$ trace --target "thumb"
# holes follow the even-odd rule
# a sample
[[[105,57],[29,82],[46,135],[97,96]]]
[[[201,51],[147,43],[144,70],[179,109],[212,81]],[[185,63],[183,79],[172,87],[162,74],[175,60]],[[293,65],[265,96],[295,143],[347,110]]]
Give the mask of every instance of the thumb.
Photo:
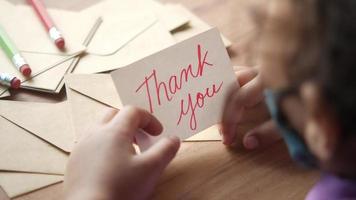
[[[243,139],[243,144],[245,148],[251,150],[266,146],[271,144],[281,139],[281,137],[275,124],[273,120],[270,120],[253,129],[247,133],[246,134]]]
[[[180,146],[180,139],[176,137],[166,137],[168,138],[163,138],[161,139],[155,144],[142,154],[142,159],[149,165],[147,166],[151,166],[156,170],[163,171],[170,162],[172,161],[176,154]]]

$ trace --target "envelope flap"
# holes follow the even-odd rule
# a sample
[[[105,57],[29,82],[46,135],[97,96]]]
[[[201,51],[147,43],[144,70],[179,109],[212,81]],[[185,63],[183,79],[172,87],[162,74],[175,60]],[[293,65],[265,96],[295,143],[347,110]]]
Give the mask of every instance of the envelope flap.
[[[68,156],[65,153],[33,135],[16,125],[1,117],[0,118],[0,170],[14,171],[23,172],[33,172],[53,174],[63,174],[64,172]]]
[[[169,31],[173,31],[189,23],[189,21],[190,21],[188,17],[178,12],[176,12],[176,9],[170,6],[164,5],[161,3],[154,0],[146,0],[145,2],[153,11],[156,16],[159,20]]]
[[[0,172],[0,184],[4,190],[10,198],[13,198],[20,195],[25,194],[38,189],[63,181],[63,176],[57,175],[36,174],[28,173],[20,173],[4,172]]]
[[[165,6],[177,15],[185,16],[190,19],[189,24],[185,29],[179,30],[174,31],[173,36],[177,42],[179,42],[187,39],[199,34],[212,28],[212,27],[197,16],[194,14],[188,9],[181,5],[177,4],[167,4]],[[230,47],[233,43],[227,38],[223,35],[221,33],[221,36],[226,47]]]
[[[63,150],[67,152],[70,152],[73,146],[74,140],[74,132],[73,128],[71,124],[66,102],[57,104],[43,103],[22,102],[10,101],[0,101],[0,115],[12,122],[18,125],[39,137],[45,140]]]
[[[96,56],[91,54],[82,57],[80,61],[75,68],[74,73],[79,74],[87,74],[103,72],[111,71],[130,64],[142,58],[152,54],[158,51],[168,47],[175,43],[173,38],[169,32],[165,29],[161,23],[155,23],[155,24],[134,40],[132,41],[115,54],[111,56]]]
[[[81,13],[90,16],[102,17],[103,21],[89,45],[87,51],[92,54],[99,55],[110,55],[115,53],[128,43],[133,40],[154,24],[157,20],[153,13],[148,10],[140,0],[126,0],[122,1],[112,0],[106,0],[82,11]]]
[[[109,74],[96,74],[90,75],[79,74],[75,75],[70,75],[66,76],[66,83],[68,87],[76,91],[97,101],[110,106],[118,109],[122,108],[122,104],[118,94],[115,87]]]
[[[96,124],[102,120],[103,115],[103,111],[108,109],[107,105],[97,101],[82,94],[74,90],[67,87],[67,95],[70,106],[71,104],[72,119],[73,125],[75,129],[76,141],[80,141],[81,138],[87,134],[89,128],[94,124]]]
[[[0,88],[0,100],[2,98],[9,97],[11,95],[9,91],[8,92],[7,87],[1,85]]]
[[[136,38],[146,30],[152,26],[157,21],[155,18],[148,16],[141,16],[143,17],[131,18],[113,18],[103,17],[103,23],[101,24],[92,40],[88,46],[87,52],[91,54],[98,55],[108,56],[113,54],[120,50],[124,46]]]

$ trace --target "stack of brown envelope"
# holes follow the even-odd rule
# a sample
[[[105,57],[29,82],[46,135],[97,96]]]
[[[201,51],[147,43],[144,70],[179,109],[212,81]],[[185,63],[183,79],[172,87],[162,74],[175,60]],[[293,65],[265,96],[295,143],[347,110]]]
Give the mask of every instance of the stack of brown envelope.
[[[0,71],[15,75],[23,81],[22,87],[27,89],[36,90],[53,93],[60,92],[58,86],[70,64],[70,60],[82,53],[86,49],[81,44],[92,27],[94,22],[94,17],[85,17],[73,12],[52,9],[48,9],[51,15],[59,26],[66,39],[67,44],[65,52],[58,50],[48,36],[48,34],[39,20],[32,8],[28,6],[16,6],[11,4],[6,1],[0,1],[0,8],[1,14],[0,23],[5,29],[29,64],[32,70],[32,77],[25,77],[17,70],[6,56],[3,51],[0,51]],[[7,88],[0,85],[0,97],[4,94]]]
[[[108,74],[101,74],[91,75],[80,74],[76,75],[67,75],[65,79],[69,106],[71,110],[72,119],[77,141],[87,129],[89,124],[94,124],[99,121],[103,114],[102,113],[105,109],[109,107],[118,109],[122,108],[121,101],[110,75]],[[217,126],[214,126],[186,140],[187,141],[211,141],[222,140]]]
[[[10,197],[18,196],[49,185],[62,181],[68,156],[68,152],[73,148],[74,140],[74,132],[68,112],[67,102],[55,104],[6,101],[0,101],[0,175],[0,185]]]

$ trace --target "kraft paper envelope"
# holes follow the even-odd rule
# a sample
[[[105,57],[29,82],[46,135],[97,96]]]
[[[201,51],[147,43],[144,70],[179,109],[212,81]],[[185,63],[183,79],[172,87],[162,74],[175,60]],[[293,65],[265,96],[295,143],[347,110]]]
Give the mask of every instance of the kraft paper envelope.
[[[167,4],[166,7],[170,8],[172,11],[176,13],[176,15],[180,15],[185,16],[190,20],[188,25],[186,27],[182,27],[182,29],[174,30],[173,35],[174,39],[178,42],[185,40],[198,34],[208,30],[212,28],[212,27],[195,15],[186,8],[181,5],[177,4]],[[221,35],[224,43],[226,47],[230,47],[232,44],[225,36]]]
[[[27,52],[32,52],[48,54],[69,55],[83,50],[84,47],[80,43],[90,29],[95,18],[89,18],[86,16],[82,16],[76,13],[67,11],[51,9],[48,8],[47,10],[53,19],[63,35],[66,41],[66,47],[64,52],[58,49],[50,38],[47,31],[44,27],[41,21],[32,7],[19,5],[15,6],[6,1],[0,1],[0,10],[2,14],[0,21],[0,23],[15,43],[19,50]]]
[[[156,18],[153,14],[146,9],[145,4],[141,3],[137,4],[138,1],[131,1],[127,0],[121,1],[107,0],[102,2],[80,12],[86,15],[102,16],[103,18],[102,22],[95,34],[93,38],[88,45],[88,53],[80,59],[80,61],[75,67],[72,73],[80,73],[89,74],[110,71],[131,63],[145,56],[149,55],[174,43],[174,41],[170,34]],[[126,40],[122,40],[121,36],[124,29]],[[137,27],[133,29],[129,27],[132,26]],[[128,28],[132,29],[133,31],[126,30]],[[133,14],[134,10],[138,13]],[[122,16],[121,19],[116,16]]]
[[[103,56],[88,54],[82,57],[74,69],[73,73],[80,74],[89,74],[110,71],[125,66],[138,60],[139,59],[154,53],[171,45],[175,43],[170,33],[158,22],[156,22],[153,24],[131,41],[130,41],[113,54],[108,56]]]
[[[0,184],[0,199],[3,200],[10,200],[10,199],[1,186]]]
[[[0,171],[23,172],[28,172],[48,174],[64,174],[66,162],[68,158],[67,154],[29,132],[1,117],[0,118],[0,142],[1,146],[0,151]]]
[[[114,54],[128,42],[132,40],[154,24],[157,20],[153,13],[146,9],[142,1],[144,0],[105,0],[90,7],[80,12],[81,15],[86,16],[95,16],[96,18],[101,17],[103,21],[94,36],[87,48],[87,53],[96,55],[107,56]]]
[[[0,172],[0,185],[10,198],[12,198],[31,192],[45,187],[51,185],[58,183],[63,181],[63,176],[57,175],[36,174],[30,173],[22,173],[4,172]]]
[[[44,103],[21,102],[13,101],[0,101],[0,115],[24,129],[50,143],[66,152],[70,152],[72,150],[74,143],[74,131],[71,123],[67,105],[67,102],[57,103],[58,104]]]
[[[99,122],[106,108],[111,107],[119,109],[122,107],[121,101],[109,74],[97,74],[91,75],[73,74],[66,76],[65,80],[68,98],[72,113],[73,126],[75,127],[76,136],[78,140],[87,129],[88,125]],[[210,141],[221,140],[221,138],[217,127],[212,127],[197,134],[192,137],[185,140],[186,141]]]
[[[99,17],[95,22],[92,28],[83,42],[83,45],[86,47],[95,35],[96,31],[100,25],[102,21],[101,17],[100,19]],[[72,73],[74,68],[75,68],[76,64],[80,61],[80,57],[75,57],[77,58],[73,58],[70,62],[70,64],[69,66],[65,72],[65,74]],[[57,85],[57,87],[55,91],[54,89],[54,93],[59,93],[63,87],[64,85],[64,76],[61,76],[60,79],[61,79]],[[55,74],[59,74],[55,72],[54,73],[55,69],[50,69],[51,73]],[[41,78],[43,76],[45,76],[41,74]],[[47,79],[44,79],[44,81],[47,81]],[[49,92],[45,90],[44,92]],[[48,73],[50,72],[45,72]],[[39,91],[41,91],[40,89]]]
[[[6,91],[1,94],[0,95],[0,100],[2,98],[9,97],[11,95],[9,91]]]
[[[68,59],[70,60],[64,62],[49,69],[39,74],[33,78],[23,81],[21,87],[22,88],[39,91],[50,93],[58,93],[61,88],[59,84],[70,67],[71,63],[74,59]]]
[[[32,27],[28,28],[24,27],[22,32],[16,31],[19,26],[17,22],[13,23],[14,20],[23,22],[22,18],[28,18],[24,16],[20,19],[14,19],[17,17],[16,13],[20,13],[20,15],[24,15],[27,13],[31,13],[31,15],[35,15],[31,7],[23,6],[14,6],[4,1],[0,1],[0,10],[6,10],[3,12],[8,12],[12,11],[16,14],[8,16],[14,17],[7,21],[8,26],[7,31],[17,45],[19,39],[20,40],[26,39],[25,43],[30,47],[36,45],[42,48],[54,48],[55,51],[42,52],[42,50],[25,51],[21,52],[32,68],[33,74],[31,78],[24,77],[13,65],[6,56],[3,51],[0,51],[0,64],[0,69],[5,72],[15,75],[23,81],[23,88],[42,91],[46,92],[55,93],[59,91],[59,84],[63,78],[63,76],[68,69],[70,64],[68,60],[81,53],[85,48],[81,45],[76,49],[76,53],[71,53],[70,57],[67,52],[59,52],[52,42],[46,40],[49,40],[47,35],[35,34],[33,33],[27,34],[28,30],[32,31],[34,30],[43,31],[45,30],[38,19],[31,20],[40,24],[38,29]],[[91,29],[95,21],[93,17],[82,16],[72,12],[54,10],[52,14],[60,17],[60,22],[63,22],[64,27],[76,41],[75,43],[82,42]],[[8,88],[0,86],[0,96]],[[36,26],[31,23],[26,23],[26,26]],[[72,43],[69,39],[66,43]],[[1,18],[1,20],[6,20],[5,18]],[[31,39],[27,39],[27,37],[31,37]],[[35,44],[32,46],[33,40]],[[43,53],[37,53],[40,51]]]
[[[153,12],[158,19],[164,26],[167,30],[172,31],[181,27],[189,23],[189,19],[188,17],[176,12],[175,9],[170,6],[166,6],[157,1],[153,0],[145,0],[145,2],[148,6]]]
[[[142,150],[146,149],[161,136],[174,135],[182,139],[185,139],[211,126],[220,122],[223,108],[227,97],[230,90],[237,86],[236,78],[228,55],[218,30],[216,29],[211,29],[192,38],[184,41],[134,63],[130,65],[116,70],[111,73],[114,84],[117,90],[123,105],[131,105],[140,107],[149,111],[154,115],[162,122],[164,129],[162,134],[158,137],[153,137],[146,134],[138,134],[137,140],[138,144]]]
[[[0,70],[13,75],[21,79],[22,81],[22,87],[27,89],[44,91],[52,93],[56,91],[57,87],[70,65],[72,58],[76,56],[76,54],[69,56],[61,56],[57,55],[41,54],[28,52],[23,54],[31,64],[32,72],[32,77],[27,77],[23,76],[12,64],[5,56],[4,52],[0,51],[0,58],[6,58],[4,59],[0,59]],[[5,92],[8,88],[4,86],[0,86],[0,95]]]
[[[122,107],[120,101],[120,100],[116,94],[115,89],[110,78],[108,74],[99,74],[97,75],[67,75],[65,78],[65,86],[66,84],[68,102],[70,106],[71,110],[72,123],[75,130],[76,141],[79,141],[82,136],[87,132],[88,128],[94,124],[97,124],[101,119],[105,110],[109,107],[117,108],[118,109]]]

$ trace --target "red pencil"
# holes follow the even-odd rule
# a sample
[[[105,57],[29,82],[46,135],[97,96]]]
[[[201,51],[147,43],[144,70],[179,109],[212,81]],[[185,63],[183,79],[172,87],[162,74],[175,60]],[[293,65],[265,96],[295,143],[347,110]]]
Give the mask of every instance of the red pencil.
[[[56,27],[53,21],[49,15],[42,1],[40,0],[27,0],[33,7],[35,10],[37,14],[43,23],[48,32],[51,39],[55,42],[56,46],[60,49],[64,49],[65,45],[65,41],[60,32]]]

